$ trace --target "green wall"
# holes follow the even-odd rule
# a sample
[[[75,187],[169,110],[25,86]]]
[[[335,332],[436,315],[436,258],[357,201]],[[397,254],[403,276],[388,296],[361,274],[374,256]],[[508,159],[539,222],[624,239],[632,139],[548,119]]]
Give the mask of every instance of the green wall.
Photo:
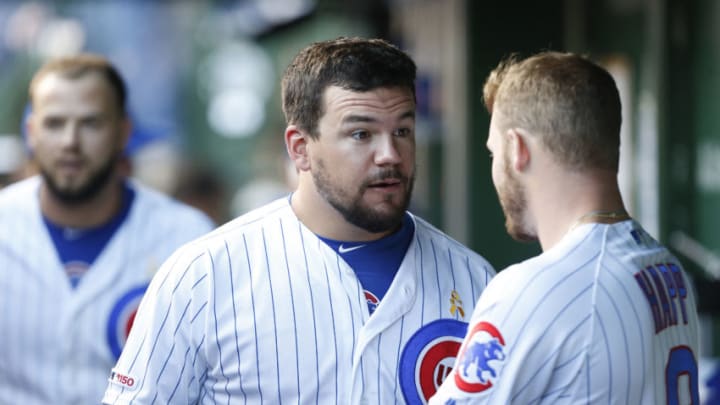
[[[485,146],[489,122],[489,116],[482,102],[482,88],[485,78],[501,59],[513,53],[527,55],[542,50],[560,50],[563,44],[563,9],[561,1],[534,2],[524,2],[521,7],[510,2],[494,3],[490,7],[487,2],[468,1],[468,28],[469,98],[468,103],[470,136],[468,148],[470,167],[467,180],[470,197],[471,226],[469,240],[470,246],[483,255],[499,270],[509,265],[541,253],[538,243],[518,243],[507,235],[504,225],[504,219],[491,178],[491,163]]]

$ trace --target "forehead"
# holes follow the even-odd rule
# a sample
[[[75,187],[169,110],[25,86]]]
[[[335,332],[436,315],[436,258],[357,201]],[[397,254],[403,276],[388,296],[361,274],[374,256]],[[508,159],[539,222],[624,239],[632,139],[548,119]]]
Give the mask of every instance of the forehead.
[[[112,100],[112,90],[102,75],[96,72],[90,72],[78,77],[66,77],[59,73],[52,72],[41,78],[34,90],[33,99],[33,108],[37,109],[53,107],[65,107],[70,108],[81,105],[94,105],[101,108],[105,108],[110,107]]]
[[[401,87],[382,87],[363,92],[359,92],[335,86],[328,86],[323,93],[323,103],[325,107],[325,112],[350,112],[363,111],[369,113],[386,113],[393,114],[398,113],[402,114],[415,109],[415,103],[412,90]]]
[[[499,113],[496,108],[491,116],[491,117],[487,141],[487,147],[491,149],[497,146],[500,139],[500,131],[501,133],[500,122],[502,120]]]

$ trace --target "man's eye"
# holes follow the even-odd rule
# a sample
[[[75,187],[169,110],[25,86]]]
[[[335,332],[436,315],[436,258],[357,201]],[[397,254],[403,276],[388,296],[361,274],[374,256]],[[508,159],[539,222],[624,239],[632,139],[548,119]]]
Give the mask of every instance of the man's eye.
[[[94,117],[92,118],[87,118],[82,121],[82,123],[85,127],[90,128],[98,128],[101,124],[102,122],[100,118]]]
[[[409,128],[400,128],[395,131],[395,135],[399,137],[407,137],[412,135],[412,130]]]
[[[357,131],[353,131],[351,135],[352,137],[353,138],[358,140],[363,139],[367,139],[365,138],[369,137],[369,133],[367,131],[363,130],[355,130]]]
[[[54,118],[49,118],[51,119],[46,119],[44,122],[44,127],[48,129],[58,129],[62,128],[63,124],[63,120],[62,119]]]

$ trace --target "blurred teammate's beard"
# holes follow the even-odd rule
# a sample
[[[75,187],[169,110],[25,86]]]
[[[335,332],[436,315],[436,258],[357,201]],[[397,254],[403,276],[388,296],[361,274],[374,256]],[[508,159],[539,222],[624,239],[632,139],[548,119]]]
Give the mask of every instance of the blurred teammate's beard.
[[[414,183],[414,174],[409,178],[403,175],[396,169],[386,170],[368,179],[353,193],[333,183],[321,159],[318,163],[318,169],[312,173],[317,189],[326,201],[342,214],[346,221],[369,232],[376,233],[388,231],[400,225],[403,217],[409,205]],[[363,203],[363,195],[372,182],[388,178],[399,179],[405,187],[405,193],[391,211],[382,211]],[[391,203],[392,196],[388,196],[386,202]]]
[[[111,181],[120,158],[120,154],[116,154],[113,158],[109,159],[90,176],[85,183],[77,187],[63,187],[59,186],[50,173],[44,168],[40,166],[40,170],[48,189],[54,197],[66,204],[71,205],[81,204],[91,200]]]

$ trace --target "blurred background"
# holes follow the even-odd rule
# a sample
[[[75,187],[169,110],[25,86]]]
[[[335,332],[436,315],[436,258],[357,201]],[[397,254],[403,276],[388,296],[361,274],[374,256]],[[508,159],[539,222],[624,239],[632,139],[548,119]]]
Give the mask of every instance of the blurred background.
[[[117,65],[128,82],[135,129],[128,151],[135,178],[201,208],[221,223],[288,192],[294,181],[283,144],[284,122],[280,106],[279,78],[292,56],[309,42],[347,35],[385,37],[411,54],[418,64],[418,176],[412,210],[487,257],[498,269],[539,253],[539,245],[514,243],[505,233],[503,217],[491,182],[489,157],[484,147],[489,118],[482,104],[482,81],[501,58],[513,53],[525,55],[542,50],[564,50],[584,53],[606,66],[616,78],[624,103],[620,184],[630,211],[653,234],[676,252],[694,277],[703,323],[701,379],[719,384],[720,316],[720,63],[720,2],[713,0],[551,0],[540,2],[490,2],[467,0],[397,0],[71,1],[3,1],[0,5],[0,186],[32,173],[24,148],[23,125],[30,76],[48,57],[85,51],[102,53]],[[720,401],[719,393],[703,388],[705,403]]]

